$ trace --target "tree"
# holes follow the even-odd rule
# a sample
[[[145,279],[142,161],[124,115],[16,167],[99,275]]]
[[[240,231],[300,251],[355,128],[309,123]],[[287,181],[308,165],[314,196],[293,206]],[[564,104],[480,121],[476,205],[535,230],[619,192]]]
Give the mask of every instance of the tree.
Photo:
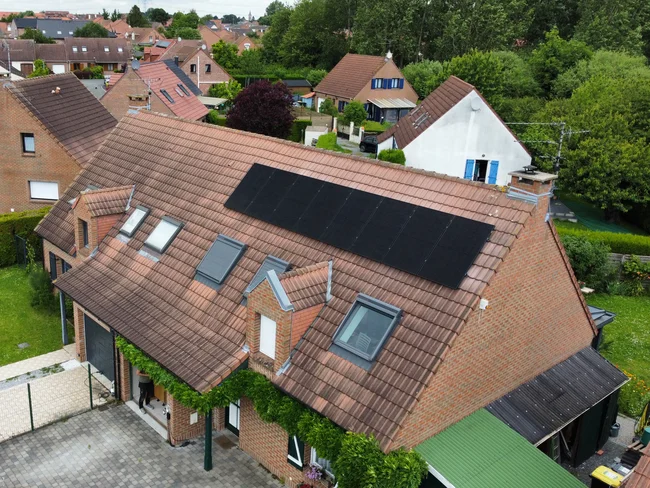
[[[209,89],[208,94],[210,97],[221,98],[227,99],[228,101],[232,102],[242,90],[242,85],[236,80],[232,79],[227,83],[219,83],[212,85]]]
[[[81,38],[108,38],[109,34],[108,30],[101,25],[97,23],[93,22],[88,22],[83,26],[75,30],[73,36]]]
[[[36,59],[34,62],[34,69],[32,73],[28,75],[28,78],[32,78],[50,75],[50,71],[42,59]]]
[[[539,97],[542,92],[541,88],[534,76],[531,68],[521,56],[511,51],[498,51],[491,54],[500,62],[503,68],[503,88],[502,92],[505,97],[517,98],[530,97]]]
[[[199,17],[196,11],[192,10],[187,14],[180,12],[175,13],[171,24],[167,32],[167,37],[171,38],[175,37],[179,37],[179,32],[183,29],[197,29],[199,21]]]
[[[637,0],[581,0],[579,5],[580,19],[575,28],[574,38],[583,41],[595,49],[608,49],[614,51],[625,51],[632,54],[642,54],[644,43],[642,36],[642,30],[644,23],[643,15],[639,15],[639,11],[643,11],[643,7],[639,5]]]
[[[237,66],[240,71],[245,74],[263,74],[265,70],[265,66],[262,58],[262,54],[261,50],[255,49],[250,49],[242,52],[237,62]]]
[[[102,16],[104,20],[109,20],[110,18],[110,14],[104,7],[102,11]]]
[[[113,23],[121,18],[121,13],[116,9],[115,8],[111,14],[110,19]]]
[[[267,7],[265,11],[265,15],[260,17],[258,21],[261,25],[265,25],[270,26],[272,21],[273,16],[279,11],[287,8],[287,6],[279,0],[273,0]]]
[[[148,19],[152,22],[158,22],[163,24],[167,22],[172,16],[162,8],[151,8],[147,10],[147,15]]]
[[[529,60],[529,64],[536,78],[546,93],[550,92],[553,83],[560,74],[572,67],[581,60],[591,58],[592,54],[592,50],[583,42],[572,39],[568,41],[561,38],[557,29],[555,28],[546,34],[545,41],[536,48],[532,53]]]
[[[240,19],[237,15],[233,14],[226,14],[221,19],[223,24],[237,24],[240,20]]]
[[[227,70],[232,70],[238,66],[238,49],[235,44],[227,43],[221,40],[212,46],[213,59],[218,64]]]
[[[271,24],[269,28],[263,37],[262,41],[264,48],[264,57],[269,62],[278,62],[280,59],[280,47],[286,33],[289,28],[291,16],[293,9],[287,8],[277,12],[273,17]]]
[[[315,69],[309,71],[306,77],[307,81],[314,87],[318,85],[327,74],[328,72],[323,69]]]
[[[261,80],[250,85],[239,93],[235,99],[232,109],[227,113],[226,126],[233,128],[280,138],[285,138],[289,136],[294,118],[292,111],[293,98],[288,88],[282,83],[273,84],[266,80]]]
[[[319,113],[325,114],[329,115],[333,117],[338,117],[339,115],[338,111],[334,103],[331,99],[327,98],[320,105],[318,109]]]
[[[184,40],[199,40],[202,38],[200,32],[196,29],[188,27],[186,27],[176,30],[174,37],[179,37]]]
[[[126,21],[130,27],[148,27],[149,25],[145,17],[137,5],[134,5],[127,16]]]
[[[351,102],[346,105],[343,112],[344,116],[343,118],[345,123],[348,124],[352,122],[357,126],[361,125],[363,121],[365,121],[368,115],[362,103],[356,100],[352,100]]]
[[[18,38],[23,39],[31,39],[35,41],[35,43],[42,44],[54,44],[55,41],[41,32],[41,31],[36,29],[26,28],[23,34]]]
[[[402,69],[402,73],[407,81],[410,83],[420,98],[424,98],[428,96],[435,81],[442,71],[443,68],[441,62],[426,60],[416,63],[409,64]]]

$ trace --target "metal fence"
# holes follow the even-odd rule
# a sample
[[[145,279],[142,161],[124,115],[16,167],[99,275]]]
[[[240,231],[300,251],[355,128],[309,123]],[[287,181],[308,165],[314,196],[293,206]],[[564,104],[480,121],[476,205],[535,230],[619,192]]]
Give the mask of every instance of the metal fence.
[[[110,399],[110,392],[90,374],[90,370],[80,366],[69,370],[64,370],[57,365],[6,380],[0,384],[0,442],[57,421],[63,420],[106,404]]]
[[[15,242],[16,254],[17,263],[22,266],[25,266],[27,263],[27,252],[26,239],[16,234],[14,237]]]

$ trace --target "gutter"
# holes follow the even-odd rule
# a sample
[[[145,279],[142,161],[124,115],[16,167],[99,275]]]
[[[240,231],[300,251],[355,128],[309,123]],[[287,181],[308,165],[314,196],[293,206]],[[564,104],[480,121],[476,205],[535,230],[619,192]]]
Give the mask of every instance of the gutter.
[[[433,475],[445,488],[457,488],[439,472],[432,466],[427,462],[428,469],[429,473]]]

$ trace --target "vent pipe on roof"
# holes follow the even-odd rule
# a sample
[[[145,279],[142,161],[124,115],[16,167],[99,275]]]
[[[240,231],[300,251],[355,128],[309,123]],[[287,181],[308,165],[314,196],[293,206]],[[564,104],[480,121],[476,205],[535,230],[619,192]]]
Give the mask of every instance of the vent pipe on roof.
[[[176,66],[179,66],[179,58],[178,56],[174,56],[174,62]]]

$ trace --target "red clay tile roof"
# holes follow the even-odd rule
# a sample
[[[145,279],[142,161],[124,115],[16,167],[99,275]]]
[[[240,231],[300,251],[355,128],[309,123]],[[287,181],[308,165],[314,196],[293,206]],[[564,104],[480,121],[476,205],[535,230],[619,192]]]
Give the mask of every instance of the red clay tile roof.
[[[336,65],[314,89],[315,92],[339,97],[353,99],[373,77],[376,72],[386,63],[384,57],[354,54],[346,54],[342,60]]]
[[[279,276],[281,284],[295,311],[297,311],[317,305],[325,303],[327,290],[329,262],[323,262],[301,268],[295,269]]]
[[[176,42],[166,49],[160,57],[159,60],[173,60],[175,56],[178,56],[181,64],[189,57],[193,55],[200,49],[204,42],[200,40],[181,40],[180,42]],[[212,52],[209,48],[207,52]]]
[[[623,488],[650,488],[650,452],[649,454],[650,447],[647,447],[642,450],[643,454],[632,472],[622,485]]]
[[[5,86],[58,140],[82,167],[86,165],[95,151],[117,123],[115,119],[89,90],[71,73],[19,80]],[[58,86],[59,94],[53,93]]]
[[[81,199],[83,199],[89,212],[92,217],[98,217],[106,215],[111,215],[120,214],[126,211],[129,201],[134,189],[132,185],[120,186],[122,187],[107,188],[95,190],[86,190],[82,192],[80,198],[77,198],[75,202],[72,206],[73,209]]]
[[[121,79],[124,74],[125,73],[112,73],[109,75],[109,79],[107,85],[109,88],[113,86]]]
[[[151,84],[151,88],[162,101],[176,116],[192,120],[198,120],[204,117],[208,113],[208,109],[198,99],[192,92],[192,88],[188,84],[192,82],[183,72],[178,69],[185,79],[180,79],[178,75],[163,61],[160,60],[155,62],[141,64],[137,72],[141,79],[146,80],[152,80]],[[191,95],[186,95],[177,88],[179,83],[185,85]],[[170,102],[162,93],[163,88],[171,96],[174,102]]]
[[[197,390],[205,391],[228,375],[244,358],[246,308],[241,303],[243,292],[269,253],[300,268],[333,260],[332,297],[295,351],[287,372],[273,379],[279,387],[348,430],[375,433],[385,447],[434,374],[534,207],[530,204],[514,200],[490,186],[354,156],[338,154],[264,136],[147,113],[124,117],[92,160],[37,229],[44,238],[72,232],[72,226],[56,228],[69,209],[68,201],[92,184],[105,188],[135,184],[131,206],[143,205],[152,210],[128,244],[115,238],[126,214],[102,242],[96,255],[57,279],[57,286]],[[224,203],[255,162],[491,224],[496,227],[458,289],[451,289],[225,208]],[[335,331],[360,292],[403,309],[403,315],[369,372],[328,351]],[[194,280],[195,269],[220,233],[248,244],[247,250],[218,292]],[[184,222],[184,227],[157,263],[139,254],[144,241],[164,215]]]

